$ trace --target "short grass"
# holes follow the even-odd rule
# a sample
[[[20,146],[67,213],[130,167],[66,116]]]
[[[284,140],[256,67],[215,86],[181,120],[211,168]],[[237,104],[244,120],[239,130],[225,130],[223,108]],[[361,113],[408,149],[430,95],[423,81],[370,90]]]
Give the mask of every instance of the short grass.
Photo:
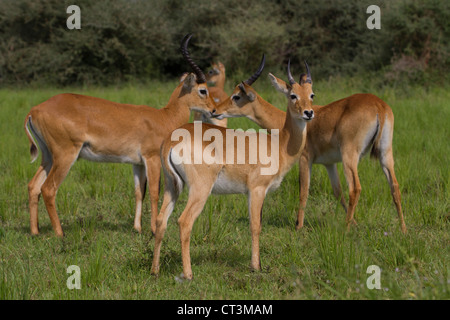
[[[162,248],[161,273],[157,278],[150,274],[154,240],[150,230],[149,197],[145,200],[142,235],[133,231],[134,191],[131,166],[120,164],[101,164],[84,161],[77,162],[60,188],[57,198],[57,206],[66,236],[62,241],[55,237],[42,201],[40,205],[40,235],[32,237],[29,232],[27,185],[38,167],[38,162],[30,164],[29,147],[23,128],[24,117],[31,107],[60,92],[75,92],[116,101],[162,107],[177,82],[136,84],[110,88],[44,89],[1,89],[0,95],[0,299],[450,299],[449,251],[450,239],[449,217],[450,89],[435,87],[426,89],[410,87],[401,89],[378,88],[364,82],[350,79],[315,83],[316,103],[324,104],[357,92],[372,92],[390,104],[395,114],[394,152],[397,177],[401,186],[403,207],[409,234],[401,235],[387,183],[378,163],[364,157],[359,166],[362,191],[356,214],[358,225],[349,232],[345,232],[345,214],[333,196],[325,169],[314,165],[304,229],[298,232],[294,229],[298,204],[298,171],[296,166],[288,173],[279,189],[268,195],[264,205],[261,244],[262,271],[250,271],[250,234],[246,199],[245,195],[211,196],[192,233],[191,250],[194,281],[180,280],[181,260],[177,219],[187,201],[186,191],[181,197],[170,220]],[[263,97],[282,109],[287,101],[262,78],[255,86]],[[81,271],[81,290],[69,290],[65,284],[69,276],[65,271],[69,265],[78,265]],[[381,267],[381,289],[368,290],[366,269],[370,264]],[[236,128],[259,128],[247,119],[230,119],[230,126]],[[344,190],[346,185],[339,165]]]

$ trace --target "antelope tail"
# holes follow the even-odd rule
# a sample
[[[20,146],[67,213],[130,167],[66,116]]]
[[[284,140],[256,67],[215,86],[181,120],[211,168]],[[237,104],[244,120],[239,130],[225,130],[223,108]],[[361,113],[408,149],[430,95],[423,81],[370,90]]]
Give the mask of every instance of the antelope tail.
[[[172,159],[172,148],[168,153],[167,158],[161,154],[162,161],[162,165],[165,175],[166,183],[166,188],[168,188],[178,195],[182,192],[184,185],[184,180],[180,174],[177,170],[175,165]],[[163,151],[164,144],[162,148]]]
[[[381,142],[382,133],[384,128],[385,118],[377,114],[377,129],[374,138],[374,143],[373,143],[370,156],[371,156],[371,158],[379,159],[381,155],[380,153],[381,151],[380,140]]]
[[[30,131],[30,128],[33,132],[32,126],[31,115],[29,114],[28,113],[25,119],[24,126],[30,145],[30,149],[31,161],[32,164],[38,157],[39,153],[38,154],[38,149],[35,141]]]

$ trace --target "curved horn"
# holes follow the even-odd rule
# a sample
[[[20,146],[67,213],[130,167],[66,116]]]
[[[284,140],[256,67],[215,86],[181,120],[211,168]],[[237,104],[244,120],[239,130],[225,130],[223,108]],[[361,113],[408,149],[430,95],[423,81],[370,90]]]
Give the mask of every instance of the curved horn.
[[[308,65],[305,59],[304,63],[307,71],[307,77],[305,81],[307,83],[308,83],[312,84],[312,80],[310,70]]]
[[[200,68],[195,63],[190,56],[187,46],[189,41],[192,36],[192,34],[187,34],[182,40],[180,49],[182,54],[185,59],[189,64],[193,70],[197,77],[197,83],[206,83],[206,78],[204,74]]]
[[[294,78],[292,76],[290,69],[290,58],[288,61],[287,72],[287,74],[290,85],[293,85],[295,82]]]
[[[263,54],[261,62],[257,70],[250,78],[243,82],[246,84],[250,86],[258,79],[262,72],[264,68],[265,64],[265,54]]]

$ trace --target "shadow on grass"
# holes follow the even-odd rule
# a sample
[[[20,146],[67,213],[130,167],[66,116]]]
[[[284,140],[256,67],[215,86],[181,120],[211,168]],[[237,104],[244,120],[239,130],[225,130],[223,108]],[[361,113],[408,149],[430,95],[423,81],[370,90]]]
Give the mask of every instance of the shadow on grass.
[[[220,248],[212,247],[196,246],[191,243],[191,261],[192,267],[208,265],[215,265],[232,269],[241,268],[250,264],[250,247],[248,251],[235,247]],[[182,264],[181,245],[167,247],[163,245],[161,249],[160,268],[161,274],[171,275],[176,276],[181,274],[183,269]],[[141,255],[129,258],[126,263],[127,268],[135,269],[135,271],[151,271],[153,255],[153,246],[151,246]]]
[[[133,222],[131,221],[112,222],[108,221],[99,221],[94,217],[88,217],[86,218],[72,219],[69,221],[62,221],[62,225],[63,231],[65,235],[79,231],[80,229],[86,231],[92,230],[98,232],[108,231],[112,232],[127,233],[134,233],[138,234],[136,230],[133,227]],[[48,236],[55,235],[52,227],[50,223],[44,223],[39,225],[39,235],[43,235]],[[24,224],[22,225],[13,227],[12,229],[19,233],[31,235],[30,230],[29,224]],[[148,227],[148,232],[151,234],[149,225]],[[143,229],[143,234],[145,231]]]

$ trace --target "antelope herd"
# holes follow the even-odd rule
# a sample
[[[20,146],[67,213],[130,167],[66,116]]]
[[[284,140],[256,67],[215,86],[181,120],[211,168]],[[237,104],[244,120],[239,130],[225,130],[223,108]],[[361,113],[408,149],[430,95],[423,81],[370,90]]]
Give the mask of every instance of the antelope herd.
[[[98,98],[74,94],[59,94],[32,108],[25,118],[24,126],[30,145],[32,162],[38,158],[38,146],[41,151],[41,165],[28,185],[31,234],[38,235],[38,201],[42,195],[54,231],[60,238],[64,235],[56,210],[55,198],[59,187],[76,160],[80,158],[98,162],[132,163],[135,186],[135,211],[134,228],[141,233],[142,204],[148,183],[151,205],[151,230],[155,238],[152,273],[158,275],[161,246],[168,219],[185,184],[189,193],[186,205],[178,220],[180,232],[183,274],[186,279],[192,279],[190,256],[190,235],[194,222],[201,212],[210,194],[229,194],[242,193],[247,195],[252,241],[251,267],[256,270],[261,269],[259,247],[263,203],[267,193],[277,188],[295,163],[299,163],[299,207],[296,229],[302,228],[309,188],[312,163],[319,163],[326,167],[334,194],[346,211],[347,230],[355,223],[354,214],[361,191],[357,167],[362,156],[368,152],[379,161],[390,186],[392,197],[397,210],[401,231],[407,233],[402,211],[399,186],[395,175],[392,148],[394,118],[391,108],[382,100],[371,94],[356,94],[323,106],[313,105],[312,76],[308,65],[305,61],[305,74],[300,75],[298,83],[292,78],[290,60],[287,65],[287,82],[268,73],[272,86],[287,97],[287,112],[282,111],[263,99],[251,85],[262,75],[265,64],[264,55],[256,72],[248,79],[236,85],[230,96],[224,91],[225,68],[222,63],[214,63],[211,70],[205,74],[192,59],[187,48],[191,35],[186,35],[181,42],[181,54],[193,71],[183,75],[164,108],[157,109],[146,106],[116,103]],[[271,133],[263,133],[235,131],[227,127],[227,117],[246,117]],[[344,199],[337,169],[338,162],[342,162],[349,195],[348,205]],[[258,149],[267,151],[276,161],[276,170],[271,169],[261,154],[253,156]],[[164,174],[165,185],[162,206],[158,215],[161,168]],[[213,162],[198,161],[196,152],[209,153]],[[175,132],[187,132],[192,139],[177,139]],[[202,122],[189,123],[190,112],[194,112],[194,119]],[[217,135],[214,140],[205,136],[207,132]],[[243,161],[236,161],[234,155],[243,155]],[[194,131],[198,126],[202,129],[200,136]],[[245,142],[235,145],[235,139]],[[231,161],[228,157],[231,148]]]

